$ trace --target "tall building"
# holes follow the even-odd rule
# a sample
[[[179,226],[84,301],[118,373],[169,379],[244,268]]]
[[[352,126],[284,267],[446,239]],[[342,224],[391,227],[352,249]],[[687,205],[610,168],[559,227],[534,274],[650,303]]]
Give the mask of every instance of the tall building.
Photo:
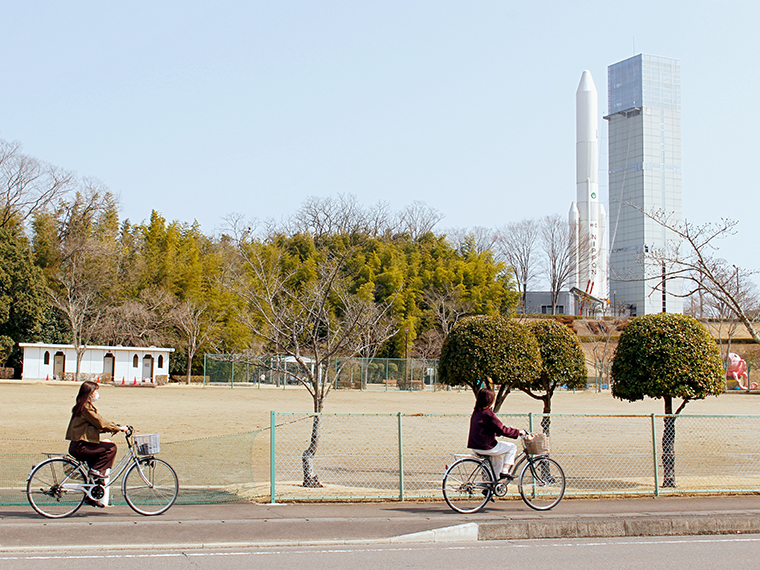
[[[609,124],[609,213],[608,217],[610,258],[609,265],[609,297],[615,313],[634,316],[661,312],[681,313],[683,308],[681,279],[665,280],[663,286],[659,286],[664,270],[645,259],[644,254],[654,248],[669,248],[675,244],[673,234],[645,216],[643,212],[662,211],[670,215],[672,220],[682,220],[681,180],[680,65],[677,59],[640,54],[608,67],[608,114],[605,118]]]

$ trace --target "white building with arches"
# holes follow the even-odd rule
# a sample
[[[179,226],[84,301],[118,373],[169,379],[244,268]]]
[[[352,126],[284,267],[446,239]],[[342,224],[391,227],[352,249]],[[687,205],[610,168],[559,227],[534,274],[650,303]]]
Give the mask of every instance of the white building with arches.
[[[165,384],[169,380],[169,354],[174,352],[174,348],[106,346],[88,346],[83,356],[80,369],[80,380],[95,380],[120,384],[150,383]],[[76,369],[76,352],[73,345],[33,343],[18,343],[24,352],[22,372],[22,380],[73,380]]]

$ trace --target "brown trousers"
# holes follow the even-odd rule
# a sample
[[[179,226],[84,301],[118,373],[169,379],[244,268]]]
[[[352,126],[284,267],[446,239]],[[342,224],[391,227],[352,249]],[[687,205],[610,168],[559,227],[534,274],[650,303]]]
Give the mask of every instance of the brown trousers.
[[[117,446],[113,443],[108,442],[92,443],[80,440],[71,442],[69,448],[69,454],[81,461],[85,461],[91,469],[95,469],[104,474],[105,470],[112,467],[117,453]]]

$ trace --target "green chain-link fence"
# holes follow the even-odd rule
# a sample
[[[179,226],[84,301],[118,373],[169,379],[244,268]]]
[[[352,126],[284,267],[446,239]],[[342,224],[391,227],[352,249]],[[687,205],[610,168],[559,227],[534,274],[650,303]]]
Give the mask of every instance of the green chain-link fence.
[[[442,473],[456,454],[466,453],[469,415],[393,414],[317,414],[272,412],[270,429],[255,432],[177,442],[161,442],[160,456],[173,466],[180,477],[180,503],[191,504],[250,499],[266,502],[296,500],[439,499]],[[551,456],[559,462],[567,475],[567,496],[609,496],[708,493],[760,492],[760,444],[755,436],[760,428],[760,415],[681,415],[676,418],[674,438],[664,436],[668,417],[660,415],[623,415],[514,414],[500,416],[505,424],[532,431],[541,431],[545,419],[550,420]],[[40,452],[65,452],[65,441],[8,441],[17,452],[0,454],[0,504],[25,505],[25,479],[32,466],[45,457]],[[311,464],[319,486],[304,486],[304,452],[311,447],[315,418],[318,418],[318,437]],[[673,454],[663,453],[663,442],[673,441]],[[122,500],[116,491],[112,499],[117,503]]]
[[[671,493],[727,493],[760,491],[760,445],[755,438],[741,435],[755,433],[760,426],[760,416],[680,416],[676,418],[673,453],[663,453],[663,431],[667,417],[660,415],[576,415],[555,414],[547,416],[551,437],[551,456],[561,464],[567,476],[567,496],[657,495]],[[465,448],[469,423],[467,415],[319,414],[319,442],[312,462],[321,487],[304,487],[303,453],[311,445],[315,414],[272,414],[274,440],[270,478],[270,500],[388,498],[439,498],[442,475],[455,454],[468,453]],[[541,431],[544,417],[539,414],[500,415],[505,424],[532,431]]]
[[[430,359],[356,358],[337,357],[330,360],[329,378],[333,379],[333,389],[381,390],[402,390],[411,391],[439,389],[437,378],[437,360]],[[302,377],[303,373],[295,359],[287,356],[254,356],[239,354],[205,354],[204,359],[204,384],[226,384],[232,386],[249,386],[253,387],[268,386],[284,387],[298,384],[297,377]]]

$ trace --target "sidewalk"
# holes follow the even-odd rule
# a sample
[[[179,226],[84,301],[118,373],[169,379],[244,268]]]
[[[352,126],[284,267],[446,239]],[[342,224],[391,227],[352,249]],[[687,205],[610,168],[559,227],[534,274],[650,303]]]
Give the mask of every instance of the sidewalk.
[[[564,500],[553,510],[547,513],[532,511],[520,500],[498,501],[476,515],[461,515],[450,510],[444,502],[326,503],[282,504],[275,505],[241,502],[228,504],[176,506],[160,517],[142,517],[123,505],[102,510],[85,507],[68,519],[52,520],[42,518],[26,506],[0,507],[0,551],[115,549],[204,548],[332,544],[483,540],[539,538],[572,538],[612,536],[654,536],[708,534],[760,533],[760,496],[748,496],[603,500]]]

